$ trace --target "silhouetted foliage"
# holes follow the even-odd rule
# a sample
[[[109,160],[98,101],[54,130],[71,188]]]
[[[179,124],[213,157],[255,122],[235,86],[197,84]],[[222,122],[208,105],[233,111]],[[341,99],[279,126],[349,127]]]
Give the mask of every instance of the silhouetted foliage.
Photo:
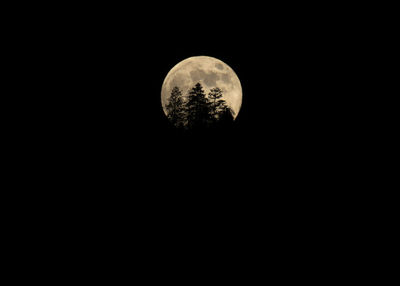
[[[199,82],[189,91],[187,105],[186,104],[187,109],[187,113],[188,129],[198,129],[206,127],[208,124],[210,115],[209,114],[209,103],[203,88]]]
[[[216,87],[216,88],[211,89],[209,94],[208,95],[210,102],[210,115],[213,122],[219,121],[218,120],[219,112],[222,105],[225,104],[225,101],[221,99],[222,97],[222,91],[220,88]]]
[[[168,117],[168,118],[173,125],[179,128],[185,127],[184,126],[184,125],[186,118],[186,113],[182,95],[182,93],[178,87],[174,87],[171,93],[171,94],[168,105],[166,106]]]
[[[224,105],[221,109],[218,114],[219,114],[218,120],[217,122],[218,126],[229,127],[233,123],[234,119],[234,113],[228,106]]]
[[[181,92],[178,87],[174,87],[171,93],[168,105],[166,106],[168,117],[171,122],[175,127],[193,130],[199,130],[207,128],[221,128],[232,124],[234,120],[234,112],[227,106],[226,101],[222,99],[223,95],[222,90],[217,87],[211,89],[208,95],[206,95],[201,84],[197,83],[188,93],[187,100],[184,100]]]

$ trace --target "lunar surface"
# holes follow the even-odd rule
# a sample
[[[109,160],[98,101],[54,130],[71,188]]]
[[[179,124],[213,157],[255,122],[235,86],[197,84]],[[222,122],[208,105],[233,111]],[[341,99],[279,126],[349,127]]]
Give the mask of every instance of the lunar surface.
[[[215,58],[206,56],[197,56],[188,58],[180,62],[171,69],[167,75],[162,85],[161,98],[162,106],[165,114],[167,115],[166,106],[168,104],[172,89],[176,86],[182,91],[183,96],[187,96],[189,90],[199,83],[203,86],[205,93],[208,94],[212,88],[219,87],[222,91],[223,95],[222,99],[226,101],[227,105],[234,111],[234,118],[236,118],[241,107],[242,101],[242,88],[239,79],[234,71],[225,63]]]

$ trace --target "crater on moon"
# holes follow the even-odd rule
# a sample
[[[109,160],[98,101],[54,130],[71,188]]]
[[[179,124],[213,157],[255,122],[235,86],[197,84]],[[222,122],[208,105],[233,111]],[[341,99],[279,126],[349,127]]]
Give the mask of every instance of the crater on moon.
[[[219,63],[216,63],[215,66],[217,69],[222,70],[223,70],[223,65]]]

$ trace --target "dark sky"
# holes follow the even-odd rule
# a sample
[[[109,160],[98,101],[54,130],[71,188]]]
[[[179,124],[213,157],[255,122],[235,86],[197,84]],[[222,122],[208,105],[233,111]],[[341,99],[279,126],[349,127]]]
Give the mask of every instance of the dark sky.
[[[348,104],[349,92],[344,85],[343,65],[346,51],[331,21],[306,9],[297,10],[292,7],[267,7],[261,8],[235,6],[231,14],[220,9],[208,14],[196,7],[184,11],[169,9],[161,16],[153,14],[149,9],[131,13],[132,9],[105,10],[101,13],[83,13],[81,20],[65,26],[64,35],[56,46],[60,48],[54,52],[54,64],[63,67],[63,75],[57,76],[63,82],[54,82],[54,90],[62,90],[57,95],[58,109],[53,112],[62,119],[53,129],[58,130],[66,151],[77,163],[85,157],[99,174],[105,170],[151,175],[164,182],[181,172],[179,178],[204,178],[201,170],[212,169],[223,177],[228,189],[240,183],[248,184],[246,188],[264,188],[296,184],[304,181],[315,182],[331,174],[336,165],[331,162],[342,156],[344,142],[341,129],[345,124],[343,114]],[[224,59],[232,65],[241,82],[245,97],[233,131],[227,134],[207,134],[200,136],[183,136],[171,130],[163,113],[160,100],[161,85],[170,68],[183,59],[195,55],[206,55]],[[218,146],[228,146],[221,151]],[[190,174],[193,169],[199,172]]]
[[[241,82],[245,98],[237,121],[238,137],[255,136],[262,141],[275,142],[276,147],[295,142],[295,146],[301,146],[307,142],[312,143],[331,134],[332,123],[340,121],[340,112],[335,113],[345,96],[337,83],[342,81],[340,66],[343,61],[343,49],[329,21],[323,21],[320,15],[314,15],[305,8],[297,10],[292,7],[268,6],[261,8],[232,5],[230,13],[216,7],[208,15],[196,6],[175,10],[172,6],[161,16],[151,14],[150,10],[145,8],[140,13],[145,17],[137,17],[138,12],[131,14],[116,7],[105,14],[82,14],[81,20],[64,27],[69,34],[60,43],[61,50],[57,55],[60,65],[65,65],[70,96],[68,100],[77,109],[71,121],[83,122],[95,129],[95,135],[104,128],[114,136],[135,136],[144,140],[144,134],[164,134],[167,127],[160,103],[160,91],[163,80],[170,68],[183,59],[191,56],[204,55],[221,58],[233,65]]]
[[[351,47],[351,39],[359,29],[349,30],[342,16],[347,7],[337,8],[283,2],[272,4],[231,1],[227,2],[188,1],[176,6],[169,1],[148,1],[144,3],[121,4],[114,2],[73,5],[43,9],[52,19],[40,18],[44,27],[32,30],[32,36],[21,51],[31,53],[36,62],[29,67],[38,75],[39,88],[32,88],[26,81],[19,84],[29,87],[27,96],[41,108],[32,107],[35,120],[25,119],[33,131],[24,137],[14,154],[33,153],[17,162],[25,172],[17,173],[15,184],[23,181],[28,187],[15,193],[18,197],[17,204],[26,200],[32,209],[21,221],[31,225],[23,242],[43,250],[30,242],[32,236],[50,245],[51,256],[66,261],[67,269],[83,260],[84,273],[93,262],[119,261],[132,272],[137,264],[147,269],[150,279],[154,276],[165,278],[153,264],[165,270],[176,259],[202,272],[190,278],[203,277],[212,261],[216,261],[218,272],[222,263],[218,255],[239,266],[237,273],[242,273],[242,263],[253,262],[252,273],[265,265],[258,261],[263,257],[282,271],[280,277],[297,277],[285,263],[298,270],[304,265],[313,278],[318,271],[305,262],[308,257],[323,268],[336,270],[353,250],[345,251],[358,243],[350,235],[366,213],[357,210],[361,197],[353,189],[364,191],[357,180],[349,183],[348,178],[357,178],[354,153],[362,147],[352,141],[364,118],[348,121],[360,107],[354,97],[358,90],[347,85],[355,76],[353,58],[359,51]],[[233,67],[241,82],[245,98],[233,128],[222,132],[180,133],[171,128],[163,113],[160,100],[161,85],[170,68],[183,59],[195,55],[206,55],[222,59]],[[332,268],[321,262],[321,257],[332,260]],[[190,260],[197,260],[203,267],[196,267]],[[107,259],[107,253],[121,256]],[[356,215],[350,220],[347,214],[352,212]],[[68,255],[59,252],[67,249]]]

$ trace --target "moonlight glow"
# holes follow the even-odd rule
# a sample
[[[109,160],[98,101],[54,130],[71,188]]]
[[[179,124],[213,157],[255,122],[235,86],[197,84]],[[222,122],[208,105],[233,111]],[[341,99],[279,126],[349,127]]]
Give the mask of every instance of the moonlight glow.
[[[229,107],[234,111],[234,118],[236,118],[239,112],[242,102],[242,88],[239,80],[235,72],[226,64],[218,59],[206,56],[198,56],[188,58],[180,62],[171,69],[167,75],[162,85],[161,98],[162,106],[165,114],[167,114],[166,109],[172,89],[176,86],[181,90],[183,95],[186,96],[188,92],[196,83],[200,83],[203,87],[206,94],[213,88],[218,87],[223,91],[223,98]]]

